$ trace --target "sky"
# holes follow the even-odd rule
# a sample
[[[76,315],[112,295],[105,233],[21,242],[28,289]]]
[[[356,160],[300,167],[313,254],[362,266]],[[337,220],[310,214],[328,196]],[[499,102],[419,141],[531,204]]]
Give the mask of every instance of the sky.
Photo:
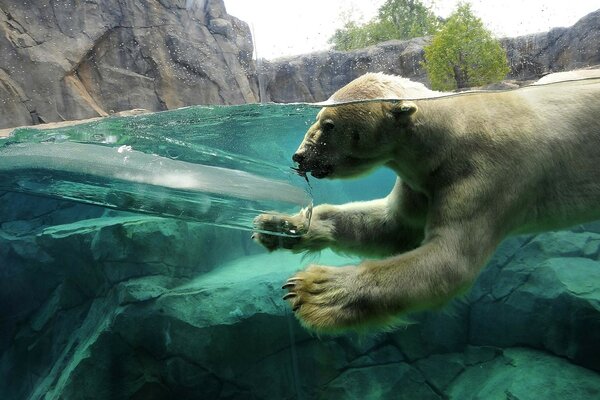
[[[385,0],[224,0],[227,12],[248,23],[252,31],[258,57],[269,59],[329,49],[327,41],[337,29],[343,26],[345,17],[351,16],[366,21],[375,16],[379,7]],[[554,27],[568,27],[587,14],[600,8],[600,0],[553,0],[549,1],[533,0],[470,0],[475,13],[497,37],[514,36],[547,31]],[[460,0],[434,0],[433,11],[444,18],[448,17]],[[431,1],[425,0],[423,4],[431,4]]]

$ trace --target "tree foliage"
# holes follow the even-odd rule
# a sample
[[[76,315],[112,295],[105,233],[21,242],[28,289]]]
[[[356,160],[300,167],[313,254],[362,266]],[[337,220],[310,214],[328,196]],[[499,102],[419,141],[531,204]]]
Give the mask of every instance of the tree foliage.
[[[428,73],[432,88],[439,90],[450,90],[483,85],[502,80],[509,71],[506,55],[498,40],[493,38],[491,32],[484,27],[482,21],[474,15],[468,3],[459,5],[440,30],[433,38],[431,44],[425,47],[425,61],[424,66]]]
[[[343,28],[336,30],[335,34],[328,41],[337,50],[348,50],[364,47],[388,40],[396,39],[403,40],[433,34],[438,28],[440,23],[437,17],[419,0],[388,0],[379,8],[377,17],[362,25],[352,21],[347,21]]]
[[[388,0],[380,7],[378,16],[381,23],[385,25],[389,25],[393,30],[396,39],[407,39],[425,36],[435,33],[438,29],[440,25],[440,20],[434,15],[432,11],[428,8],[419,0]]]

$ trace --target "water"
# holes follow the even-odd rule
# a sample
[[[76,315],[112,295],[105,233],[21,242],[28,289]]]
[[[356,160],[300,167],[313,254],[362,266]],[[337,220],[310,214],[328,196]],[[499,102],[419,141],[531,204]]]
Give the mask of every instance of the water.
[[[248,230],[256,213],[268,210],[295,212],[310,203],[340,203],[377,198],[388,194],[396,177],[385,169],[359,181],[310,180],[310,189],[302,178],[290,172],[290,158],[319,109],[304,105],[248,105],[227,107],[197,107],[132,117],[112,117],[82,125],[44,130],[18,129],[11,138],[0,141],[0,184],[5,191],[0,193],[0,391],[2,399],[198,399],[388,399],[551,398],[594,399],[600,392],[598,337],[600,326],[600,225],[592,224],[565,231],[517,237],[504,242],[471,290],[444,308],[411,315],[411,323],[392,332],[375,335],[313,336],[298,324],[283,299],[282,284],[299,269],[311,263],[340,266],[358,263],[359,259],[326,252],[307,257],[286,252],[269,253],[252,242]]]
[[[265,129],[265,118],[274,114],[269,107],[240,106],[236,107],[199,107],[125,118],[115,117],[74,126],[43,130],[26,128],[17,130],[10,139],[0,142],[0,189],[73,200],[107,207],[249,230],[253,229],[253,219],[259,214],[275,211],[293,213],[312,207],[312,200],[302,179],[292,173],[289,146],[293,142],[288,136],[289,131],[278,134],[271,131],[278,121],[269,120],[269,129]],[[293,236],[304,234],[310,223],[310,211],[300,229],[271,233]],[[296,115],[303,119],[311,110],[306,107],[297,106],[286,108],[286,115]]]

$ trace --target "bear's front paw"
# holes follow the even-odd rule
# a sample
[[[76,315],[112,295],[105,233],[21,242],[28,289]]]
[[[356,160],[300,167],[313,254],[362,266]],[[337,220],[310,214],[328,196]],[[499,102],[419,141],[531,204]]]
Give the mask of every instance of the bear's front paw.
[[[302,236],[282,236],[269,234],[264,232],[276,232],[284,234],[293,235],[306,231],[306,228],[300,216],[293,216],[282,214],[261,214],[254,219],[254,226],[257,231],[253,233],[252,238],[258,243],[262,245],[270,251],[282,248],[293,250],[298,250],[302,241]]]
[[[377,311],[367,293],[361,290],[360,277],[360,268],[352,266],[344,267],[329,267],[317,265],[311,265],[305,270],[298,273],[287,281],[283,287],[289,292],[284,296],[303,325],[312,330],[327,333],[334,333],[349,329],[360,330],[374,318],[377,318]]]

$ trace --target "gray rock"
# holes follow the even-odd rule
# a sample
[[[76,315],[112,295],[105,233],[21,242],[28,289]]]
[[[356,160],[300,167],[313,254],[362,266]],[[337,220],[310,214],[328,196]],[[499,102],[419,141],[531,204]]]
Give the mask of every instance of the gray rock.
[[[523,345],[544,349],[568,358],[581,365],[600,371],[600,361],[597,338],[594,333],[600,331],[600,287],[600,264],[597,260],[599,234],[582,232],[578,233],[566,231],[539,235],[516,249],[506,263],[491,263],[481,276],[471,293],[469,343],[505,347]]]
[[[552,399],[562,399],[585,400],[596,397],[600,394],[600,376],[593,372],[571,364],[560,358],[551,356],[542,352],[521,348],[504,349],[502,355],[489,361],[477,364],[468,368],[454,379],[447,392],[450,399],[464,400],[525,399],[539,400]]]
[[[80,2],[29,2],[2,0],[0,4],[0,52],[3,56],[0,61],[0,128],[64,120],[87,118],[133,108],[161,110],[196,104],[234,104],[255,102],[257,93],[250,35],[247,24],[226,14],[222,0],[207,0],[202,8],[195,2],[162,0],[151,7],[142,1],[98,0]]]
[[[406,363],[398,363],[364,368],[349,369],[328,384],[320,398],[327,399],[385,400],[408,399],[438,400],[442,398],[429,387],[420,372]]]
[[[57,369],[57,374],[48,378],[46,384],[57,387],[50,398],[83,398],[82,385],[100,389],[98,398],[110,398],[118,388],[131,396],[140,396],[160,381],[160,393],[182,396],[177,398],[196,398],[200,394],[214,398],[221,398],[231,395],[257,399],[292,398],[293,390],[290,383],[297,379],[300,390],[312,393],[316,389],[310,387],[317,379],[324,384],[337,376],[348,360],[345,350],[335,341],[308,341],[309,336],[292,318],[282,300],[280,285],[296,268],[302,257],[287,254],[280,259],[281,264],[267,262],[272,258],[264,255],[245,258],[222,266],[212,272],[200,274],[193,280],[166,290],[165,280],[147,277],[125,281],[116,287],[112,295],[100,301],[113,308],[104,319],[108,324],[95,325],[97,330],[88,334],[90,339],[74,345],[70,350],[71,358],[63,362],[71,368]],[[103,371],[124,371],[113,387],[107,387],[108,377]],[[325,253],[324,262],[339,263],[348,260]],[[83,327],[99,317],[93,313],[84,318]]]
[[[428,42],[429,38],[417,38],[406,41],[390,41],[363,49],[346,52],[334,51],[320,52],[299,56],[282,58],[272,61],[262,61],[261,67],[258,72],[261,84],[264,88],[265,97],[260,100],[278,102],[312,102],[325,100],[336,90],[366,72],[383,72],[402,76],[421,82],[427,82],[426,73],[420,64],[423,60],[423,48]]]
[[[242,240],[250,241],[247,234],[200,225],[122,214],[109,213],[101,218],[93,218],[100,208],[14,194],[2,194],[2,200],[20,207],[4,207],[1,213],[0,252],[3,278],[0,282],[0,389],[6,399],[34,397],[53,386],[57,397],[79,398],[80,386],[74,387],[72,393],[63,387],[68,383],[59,380],[67,378],[75,366],[88,365],[90,369],[79,380],[74,378],[73,382],[86,385],[97,379],[98,398],[111,398],[105,379],[111,380],[110,364],[102,365],[116,349],[120,339],[105,332],[120,308],[147,303],[163,296],[165,292],[214,266],[216,252],[223,252],[216,257],[221,260],[226,253],[234,257],[239,250],[245,252]],[[121,346],[125,371],[133,365],[146,365],[134,356],[131,348]],[[101,365],[107,369],[100,374],[95,365]],[[123,377],[123,382],[131,383],[128,377]],[[203,244],[189,247],[189,243]],[[27,356],[32,351],[35,357]]]
[[[410,361],[418,360],[431,354],[463,351],[468,343],[469,331],[469,308],[464,299],[458,298],[442,309],[407,316],[408,323],[405,327],[401,327],[390,335],[392,341]]]
[[[506,49],[511,70],[510,77],[521,80],[536,79],[548,73],[576,69],[600,64],[600,49],[598,45],[600,41],[600,9],[580,19],[576,24],[569,28],[556,28],[544,33],[523,36],[511,39],[507,38],[502,40],[503,45]]]
[[[261,96],[263,100],[277,102],[312,102],[326,100],[333,92],[357,77],[367,72],[381,72],[399,75],[428,84],[426,72],[422,66],[424,55],[423,47],[429,43],[430,38],[418,38],[405,41],[390,41],[366,48],[347,52],[332,51],[315,53],[260,62],[258,70],[261,84]],[[557,28],[545,33],[500,39],[506,51],[510,68],[507,84],[490,86],[489,89],[508,89],[516,87],[512,80],[524,81],[537,79],[548,73],[574,69],[600,64],[600,9],[582,18],[570,28]]]
[[[97,0],[81,2],[44,3],[0,0],[0,52],[3,56],[0,63],[0,128],[92,117],[135,108],[163,110],[194,104],[236,104],[261,101],[284,102],[311,102],[324,100],[340,87],[366,72],[382,72],[404,76],[428,84],[423,66],[423,48],[431,39],[418,38],[407,41],[392,41],[350,52],[320,52],[270,61],[260,60],[258,73],[252,58],[253,44],[247,24],[227,14],[222,0],[192,1],[160,0],[154,8],[141,1]],[[598,48],[600,10],[583,18],[571,28],[558,28],[545,33],[501,40],[508,54],[511,71],[507,78],[520,81],[536,79],[547,73],[600,64],[600,54]],[[511,81],[491,88],[511,88],[516,84]]]
[[[233,27],[230,21],[220,18],[211,19],[208,25],[208,28],[210,32],[228,37],[232,36],[233,31]]]
[[[430,385],[439,393],[444,393],[452,381],[465,370],[465,368],[462,355],[459,355],[455,358],[447,354],[434,354],[424,359],[422,359],[416,362],[416,366],[426,378]]]

